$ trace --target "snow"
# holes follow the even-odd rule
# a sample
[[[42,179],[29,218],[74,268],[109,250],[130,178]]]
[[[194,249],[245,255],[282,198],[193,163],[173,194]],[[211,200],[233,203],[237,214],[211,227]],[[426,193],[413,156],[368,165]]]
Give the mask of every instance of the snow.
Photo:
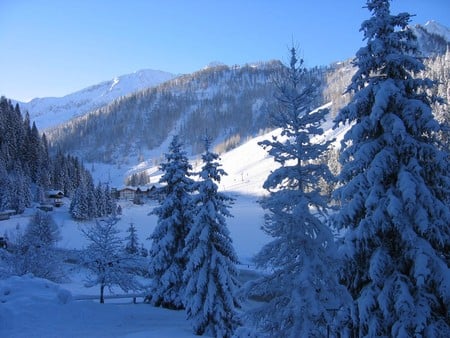
[[[0,337],[174,337],[194,337],[188,322],[183,311],[172,311],[142,304],[142,299],[136,304],[131,304],[131,299],[119,300],[106,299],[105,304],[98,304],[98,300],[81,301],[76,299],[88,295],[98,295],[98,287],[88,288],[84,287],[85,273],[81,268],[75,266],[69,269],[70,280],[60,285],[28,276],[20,278],[15,277],[0,281]],[[223,177],[218,189],[236,199],[230,210],[233,217],[227,219],[227,224],[236,253],[241,264],[240,268],[253,273],[254,269],[252,259],[270,239],[261,229],[264,219],[264,212],[258,203],[259,199],[267,194],[262,185],[269,173],[278,167],[271,156],[257,144],[261,141],[281,134],[279,129],[249,140],[240,146],[222,155],[220,163],[228,175]],[[136,228],[139,240],[149,250],[151,242],[147,239],[156,227],[157,217],[149,214],[158,203],[154,201],[148,201],[143,205],[136,205],[129,201],[119,201],[123,211],[117,226],[121,231],[120,235],[125,238],[127,229],[132,222]],[[136,171],[147,170],[151,175],[152,184],[157,183],[160,173],[150,160],[166,150],[162,148],[154,150],[146,160],[133,166],[116,166],[101,164],[87,164],[86,167],[92,170],[96,181],[108,182],[112,188],[123,186],[123,179],[129,174]],[[60,248],[71,249],[82,249],[88,244],[79,229],[91,223],[74,221],[70,216],[68,210],[71,200],[64,198],[62,207],[53,209],[52,215],[60,229],[62,238],[57,244]],[[6,233],[12,241],[18,231],[24,230],[36,208],[30,208],[21,215],[14,215],[8,220],[0,222],[2,235]],[[345,127],[327,132],[326,139],[339,138],[349,127]],[[195,170],[199,170],[200,164],[194,156],[191,160]],[[60,298],[67,299],[65,304]]]
[[[0,337],[19,338],[40,337],[44,338],[59,337],[126,337],[130,338],[149,337],[195,337],[192,333],[182,311],[172,311],[153,307],[146,304],[132,304],[130,298],[130,303],[110,303],[102,304],[92,301],[74,301],[71,291],[46,280],[27,275],[22,277],[13,277],[0,281]]]
[[[86,301],[74,300],[81,296],[98,295],[98,287],[84,288],[85,274],[81,269],[74,267],[68,282],[60,285],[48,281],[30,277],[13,277],[6,280],[0,280],[0,337],[131,337],[135,338],[146,337],[195,337],[183,311],[172,311],[155,307],[142,303],[142,299],[138,300],[138,304],[131,304],[131,298],[122,301],[106,299],[105,304],[99,304],[97,299]],[[254,196],[234,195],[237,199],[231,210],[234,216],[228,219],[228,225],[235,248],[241,262],[245,264],[245,268],[250,267],[251,259],[268,240],[260,229],[263,219],[263,214]],[[118,224],[122,237],[126,236],[126,230],[131,222],[136,226],[140,242],[148,249],[151,243],[146,240],[156,226],[157,218],[147,214],[157,205],[154,201],[141,206],[122,201],[123,214]],[[80,249],[87,245],[86,239],[82,236],[80,228],[86,226],[89,222],[77,222],[71,219],[68,212],[69,199],[64,199],[64,205],[60,208],[54,208],[52,214],[60,228],[62,239],[58,244],[61,248]],[[17,224],[20,224],[19,228],[24,229],[34,211],[28,208],[25,215],[15,215],[9,220],[1,222],[2,231],[14,233]],[[66,303],[62,302],[61,298],[70,300]]]
[[[22,112],[28,111],[30,115],[30,120],[35,122],[40,131],[54,127],[75,117],[84,115],[84,114],[101,107],[120,97],[131,94],[140,90],[155,86],[166,81],[173,79],[177,75],[161,71],[147,69],[116,77],[111,80],[100,83],[62,97],[58,97],[36,98],[27,103],[18,102]]]
[[[429,33],[438,35],[442,37],[448,42],[450,43],[450,30],[449,28],[444,26],[433,20],[429,20],[424,26],[424,27]]]

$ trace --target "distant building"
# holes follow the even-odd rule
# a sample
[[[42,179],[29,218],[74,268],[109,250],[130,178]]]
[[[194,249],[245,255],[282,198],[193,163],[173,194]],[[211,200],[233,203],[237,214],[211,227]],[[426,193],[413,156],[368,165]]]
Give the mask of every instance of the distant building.
[[[10,209],[6,210],[4,210],[0,212],[0,220],[6,220],[10,218],[10,216],[17,214],[16,210]]]
[[[134,201],[142,201],[143,198],[152,198],[156,190],[156,186],[146,187],[148,188],[127,186],[122,188],[111,188],[111,196],[116,199]]]
[[[136,193],[136,189],[132,187],[124,187],[126,188],[119,189],[117,190],[119,198],[119,199],[128,200],[133,200],[135,197]]]
[[[46,192],[46,198],[48,202],[52,204],[56,207],[59,207],[63,205],[63,203],[62,198],[64,197],[64,193],[60,190],[50,190]]]

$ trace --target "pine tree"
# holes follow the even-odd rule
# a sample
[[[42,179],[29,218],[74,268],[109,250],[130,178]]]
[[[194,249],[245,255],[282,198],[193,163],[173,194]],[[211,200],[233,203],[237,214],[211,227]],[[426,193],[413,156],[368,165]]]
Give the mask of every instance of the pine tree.
[[[139,242],[136,228],[133,223],[130,223],[130,225],[127,231],[129,234],[126,238],[126,244],[125,248],[126,252],[132,255],[138,254],[140,249],[139,246]]]
[[[18,213],[23,213],[25,210],[25,208],[30,206],[32,201],[31,184],[30,179],[24,172],[17,162],[14,169],[10,174],[9,192],[10,200],[10,208],[14,210]]]
[[[111,189],[110,191],[109,185],[106,185],[104,189],[104,194],[106,210],[106,215],[114,215],[117,209],[117,206],[115,201],[111,194]]]
[[[2,192],[0,195],[0,211],[2,211],[10,208],[11,201],[10,190],[10,182],[8,174],[4,161],[0,157],[0,189]]]
[[[185,238],[190,228],[192,221],[192,198],[193,182],[190,177],[192,168],[179,140],[178,136],[174,136],[165,155],[166,161],[160,165],[160,170],[164,173],[160,180],[162,186],[159,190],[159,195],[163,197],[161,204],[151,212],[158,217],[158,223],[151,237],[152,245],[149,253],[150,259],[149,272],[153,279],[152,289],[149,297],[153,305],[174,309],[183,309],[183,302],[184,284],[182,278],[186,265],[187,259],[183,252],[185,244]]]
[[[86,188],[84,185],[80,185],[74,193],[71,202],[69,209],[71,215],[74,219],[79,220],[85,220],[89,219],[89,210],[87,194]]]
[[[56,281],[60,281],[64,274],[60,263],[56,254],[56,244],[60,239],[60,232],[58,227],[52,217],[48,213],[37,211],[31,219],[23,235],[19,237],[14,248],[14,256],[11,263],[14,273],[20,275],[28,273],[32,273],[36,276]]]
[[[73,194],[69,210],[72,217],[78,220],[88,220],[97,217],[106,216],[106,198],[103,188],[99,185],[98,189],[96,189],[93,183],[92,177],[86,170],[79,173],[81,174],[80,184]]]
[[[338,115],[336,123],[354,123],[343,139],[343,149],[340,160],[343,165],[340,177],[342,186],[336,194],[343,206],[335,219],[337,226],[347,229],[344,242],[345,265],[343,271],[343,278],[354,300],[353,315],[354,334],[360,336],[421,337],[448,337],[450,333],[450,270],[450,225],[449,192],[450,184],[448,156],[439,146],[436,137],[439,127],[431,112],[432,99],[426,93],[433,84],[430,80],[413,77],[425,66],[415,55],[416,47],[414,34],[406,28],[411,16],[407,12],[391,16],[389,0],[368,0],[367,7],[373,16],[361,24],[367,45],[359,50],[354,61],[357,71],[348,90],[355,93],[353,99]]]
[[[96,217],[99,217],[107,215],[107,209],[106,202],[105,189],[99,182],[94,192],[96,207]]]
[[[317,80],[308,73],[303,65],[303,60],[297,60],[296,49],[292,47],[290,63],[276,84],[279,109],[271,114],[275,125],[281,129],[281,139],[274,137],[259,144],[281,165],[267,177],[263,187],[269,191],[269,196],[261,200],[261,206],[266,210],[264,231],[274,239],[263,247],[255,258],[256,263],[261,267],[272,269],[272,273],[246,285],[247,295],[260,297],[267,300],[265,304],[251,312],[251,318],[261,330],[270,336],[297,337],[325,336],[329,329],[338,325],[336,316],[346,297],[346,289],[339,285],[337,270],[338,262],[335,257],[337,252],[332,232],[325,222],[327,209],[326,196],[321,195],[319,184],[321,178],[329,182],[332,176],[327,166],[317,160],[328,148],[330,141],[320,143],[313,143],[310,138],[324,134],[320,125],[328,111],[324,110],[312,111],[314,95],[318,89]]]
[[[200,335],[207,332],[215,337],[231,337],[238,324],[237,310],[240,306],[236,294],[238,286],[236,265],[238,261],[226,223],[225,217],[231,217],[229,210],[232,199],[224,194],[218,191],[218,184],[222,176],[226,174],[218,162],[218,155],[210,151],[210,142],[206,139],[206,151],[202,156],[203,164],[198,185],[198,195],[195,196],[196,210],[193,224],[186,239],[184,254],[189,260],[184,273],[184,279],[186,283],[186,290],[184,298],[187,316],[191,323],[195,334]]]

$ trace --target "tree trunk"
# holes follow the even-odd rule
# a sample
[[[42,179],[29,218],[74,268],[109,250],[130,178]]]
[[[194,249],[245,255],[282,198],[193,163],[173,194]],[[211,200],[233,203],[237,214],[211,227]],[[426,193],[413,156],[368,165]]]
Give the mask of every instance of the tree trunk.
[[[104,302],[104,289],[105,285],[101,284],[100,289],[100,303],[103,304]]]

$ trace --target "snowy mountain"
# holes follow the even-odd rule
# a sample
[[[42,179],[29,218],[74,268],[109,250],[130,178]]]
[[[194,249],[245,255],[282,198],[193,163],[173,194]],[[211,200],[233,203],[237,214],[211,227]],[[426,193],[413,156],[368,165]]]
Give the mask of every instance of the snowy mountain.
[[[78,156],[89,162],[99,162],[130,166],[145,160],[157,163],[172,134],[179,133],[191,155],[198,154],[202,146],[202,136],[207,131],[220,152],[226,151],[271,128],[267,113],[275,108],[273,79],[281,69],[281,62],[271,61],[230,67],[217,62],[212,63],[200,71],[174,78],[159,85],[132,93],[133,83],[146,83],[136,79],[149,78],[140,72],[122,77],[61,98],[61,106],[51,105],[52,99],[44,99],[49,108],[47,115],[28,108],[40,127],[47,127],[46,133],[52,143],[64,151]],[[320,79],[323,90],[322,96],[316,98],[316,107],[332,101],[332,114],[336,113],[350,98],[349,94],[343,95],[355,70],[349,60],[313,70]],[[445,54],[449,44],[449,29],[431,20],[427,25],[411,27],[418,37],[419,47],[423,54],[429,56],[428,66],[433,69],[427,76],[442,82],[439,72],[445,72],[448,67],[441,61],[433,63],[436,57]],[[129,89],[128,96],[112,95],[121,92],[121,88]],[[438,94],[445,98],[446,81]],[[87,112],[88,107],[97,108]],[[97,98],[92,103],[89,97]],[[70,116],[75,117],[67,121]]]
[[[202,149],[202,138],[206,131],[214,139],[215,144],[224,143],[224,147],[233,148],[231,143],[238,144],[248,136],[253,136],[270,126],[266,115],[274,103],[274,88],[271,79],[281,68],[281,64],[278,60],[264,63],[230,67],[222,65],[206,68],[192,74],[181,76],[157,86],[118,99],[103,107],[65,123],[47,132],[48,139],[64,151],[77,155],[88,161],[100,161],[108,163],[136,163],[136,159],[148,156],[148,152],[160,147],[171,134],[179,133],[191,154],[198,154]],[[317,103],[321,104],[319,97]]]
[[[124,75],[115,78],[89,87],[63,97],[36,98],[27,103],[19,102],[22,111],[28,111],[30,115],[31,121],[35,121],[40,130],[44,130],[52,127],[105,105],[120,97],[128,95],[137,91],[158,85],[175,77],[176,75],[166,72],[147,69]]]
[[[450,42],[450,28],[444,26],[435,21],[431,20],[424,25],[425,30],[431,34],[435,34],[440,36],[444,38],[447,42]]]
[[[445,53],[446,49],[450,47],[450,29],[440,24],[435,21],[429,21],[424,25],[416,25],[411,28],[418,39],[419,48],[423,55],[427,57]]]

